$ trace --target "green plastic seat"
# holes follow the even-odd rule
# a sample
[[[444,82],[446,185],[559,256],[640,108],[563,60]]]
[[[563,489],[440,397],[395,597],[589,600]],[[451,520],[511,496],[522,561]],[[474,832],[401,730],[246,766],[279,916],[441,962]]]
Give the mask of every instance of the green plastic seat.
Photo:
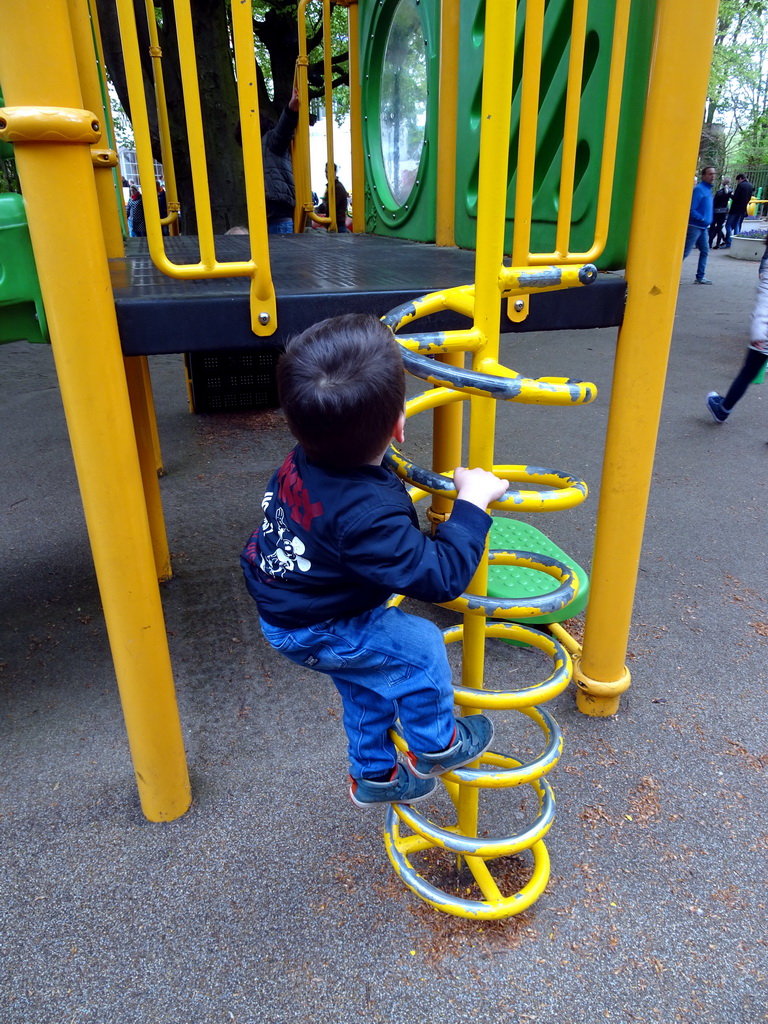
[[[579,590],[575,600],[565,608],[552,613],[525,618],[523,623],[533,625],[550,623],[572,618],[585,609],[588,600],[589,580],[584,569],[537,528],[526,522],[504,517],[493,517],[489,543],[490,549],[517,550],[543,554],[559,560],[574,570],[579,581]],[[549,593],[558,587],[558,581],[545,573],[529,568],[515,566],[491,565],[488,572],[488,593],[491,597],[515,599],[538,596]]]
[[[2,193],[0,197],[0,343],[26,340],[35,343],[49,343],[48,330],[26,216],[23,198],[16,193]]]

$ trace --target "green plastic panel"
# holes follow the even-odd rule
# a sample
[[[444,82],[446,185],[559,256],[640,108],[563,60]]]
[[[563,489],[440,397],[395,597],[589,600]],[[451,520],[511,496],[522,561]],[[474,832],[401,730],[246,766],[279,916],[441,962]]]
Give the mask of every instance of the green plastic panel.
[[[394,236],[425,242],[435,241],[436,158],[437,154],[437,107],[439,72],[439,0],[380,0],[375,4],[360,4],[360,19],[362,79],[363,142],[366,165],[365,208],[366,232]]]
[[[554,251],[560,180],[563,129],[573,0],[548,0],[545,14],[531,234],[531,252]],[[589,250],[593,241],[616,0],[593,0],[589,3],[570,248],[574,252]],[[631,11],[609,234],[605,251],[596,264],[601,270],[625,267],[648,74],[656,0],[634,0]],[[460,54],[455,238],[459,247],[475,248],[476,231],[485,0],[461,0],[461,50]],[[525,11],[525,0],[518,7],[516,39],[510,42],[510,59],[515,53],[506,217],[505,252],[511,251],[514,228],[514,207]]]
[[[0,343],[23,340],[39,343],[49,342],[47,326],[26,216],[24,202],[21,196],[15,193],[0,194]]]
[[[526,522],[509,518],[493,517],[489,541],[490,548],[508,550],[513,549],[546,555],[562,562],[574,570],[578,579],[579,589],[575,600],[566,608],[554,613],[526,618],[519,621],[533,625],[561,621],[578,615],[586,606],[588,600],[589,580],[585,570],[537,528]],[[522,599],[544,595],[553,592],[559,585],[556,579],[540,571],[523,567],[493,565],[488,568],[488,596],[500,598]]]

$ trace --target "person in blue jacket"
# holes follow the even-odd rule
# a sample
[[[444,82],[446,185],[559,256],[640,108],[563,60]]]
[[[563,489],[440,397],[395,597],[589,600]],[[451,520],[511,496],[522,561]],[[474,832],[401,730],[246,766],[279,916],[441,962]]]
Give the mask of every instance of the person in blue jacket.
[[[715,177],[715,168],[710,165],[701,169],[700,180],[694,187],[684,248],[683,261],[694,247],[699,250],[699,256],[695,279],[695,283],[703,285],[711,285],[712,281],[706,278],[705,274],[709,251],[708,229],[713,219],[713,199],[712,188]]]
[[[484,714],[455,718],[451,675],[441,631],[433,622],[386,605],[393,592],[436,603],[452,600],[466,589],[481,559],[491,520],[486,507],[504,494],[507,484],[486,470],[458,468],[453,472],[457,495],[451,516],[430,537],[423,534],[405,486],[382,461],[392,439],[403,443],[405,382],[399,346],[392,332],[373,316],[353,314],[321,321],[290,341],[277,367],[278,391],[289,428],[299,442],[270,480],[262,502],[263,520],[240,556],[247,588],[256,601],[263,634],[272,646],[295,663],[330,675],[341,696],[350,764],[350,797],[357,806],[416,802],[434,791],[436,776],[476,760],[490,746],[493,724]],[[399,762],[389,732],[397,720],[408,747],[406,766]]]

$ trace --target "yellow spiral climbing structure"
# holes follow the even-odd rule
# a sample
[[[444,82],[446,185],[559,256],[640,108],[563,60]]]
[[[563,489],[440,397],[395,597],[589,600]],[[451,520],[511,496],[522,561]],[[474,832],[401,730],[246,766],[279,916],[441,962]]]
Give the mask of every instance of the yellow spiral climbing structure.
[[[629,9],[629,0],[618,0],[594,245],[588,253],[572,254],[568,250],[579,92],[583,48],[572,46],[556,253],[548,254],[551,266],[530,252],[530,215],[533,192],[541,42],[545,4],[540,0],[527,3],[516,201],[516,219],[511,268],[504,263],[504,220],[498,212],[505,209],[513,79],[508,40],[515,38],[517,5],[491,1],[486,6],[475,284],[433,293],[391,311],[384,319],[400,339],[406,370],[431,387],[408,403],[408,415],[435,409],[434,469],[416,466],[392,448],[388,462],[411,487],[414,500],[431,493],[435,501],[431,513],[437,520],[447,514],[456,492],[446,469],[462,462],[461,403],[469,405],[468,465],[488,468],[511,485],[493,509],[515,513],[574,507],[587,497],[587,484],[570,474],[541,467],[496,464],[494,449],[496,402],[581,406],[592,401],[598,391],[593,383],[552,376],[529,379],[499,362],[500,306],[505,299],[512,318],[525,317],[530,293],[589,286],[596,280],[596,268],[584,259],[600,255],[607,233]],[[515,621],[566,610],[578,594],[578,580],[572,566],[533,551],[488,551],[466,593],[446,606],[462,613],[464,623],[445,630],[445,642],[462,644],[462,680],[454,695],[463,715],[496,710],[517,711],[539,727],[544,737],[542,753],[525,763],[506,753],[487,751],[477,764],[442,776],[455,810],[455,822],[441,826],[410,806],[395,805],[386,813],[385,840],[390,861],[405,884],[432,907],[454,915],[482,919],[502,918],[520,913],[539,897],[549,878],[549,857],[543,840],[554,818],[554,795],[546,776],[561,756],[562,736],[554,718],[540,706],[561,693],[573,678],[570,652],[555,636]],[[503,639],[540,650],[552,660],[551,675],[517,690],[489,689],[484,684],[486,638]],[[495,790],[530,785],[539,801],[536,819],[518,833],[490,837],[479,835],[479,794],[482,789]],[[538,598],[505,600],[488,596],[488,569],[495,564],[518,565],[554,577],[559,586]],[[471,899],[443,890],[418,870],[413,858],[434,848],[448,852],[469,869],[482,897]],[[529,880],[515,893],[503,893],[491,870],[492,861],[529,850],[534,860]],[[409,333],[415,321],[447,310],[471,320],[471,327],[447,332]],[[575,24],[583,29],[586,5],[574,10]],[[471,354],[471,367],[465,368],[466,353]],[[401,736],[394,741],[405,750]]]

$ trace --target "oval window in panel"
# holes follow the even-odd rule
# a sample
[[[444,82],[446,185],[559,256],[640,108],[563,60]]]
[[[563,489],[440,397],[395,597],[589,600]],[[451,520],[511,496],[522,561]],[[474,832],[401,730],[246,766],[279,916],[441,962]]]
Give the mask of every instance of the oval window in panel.
[[[380,96],[381,149],[386,178],[394,203],[403,207],[415,184],[425,139],[427,108],[427,52],[418,10],[415,0],[400,0],[393,17],[388,35],[382,69]]]

